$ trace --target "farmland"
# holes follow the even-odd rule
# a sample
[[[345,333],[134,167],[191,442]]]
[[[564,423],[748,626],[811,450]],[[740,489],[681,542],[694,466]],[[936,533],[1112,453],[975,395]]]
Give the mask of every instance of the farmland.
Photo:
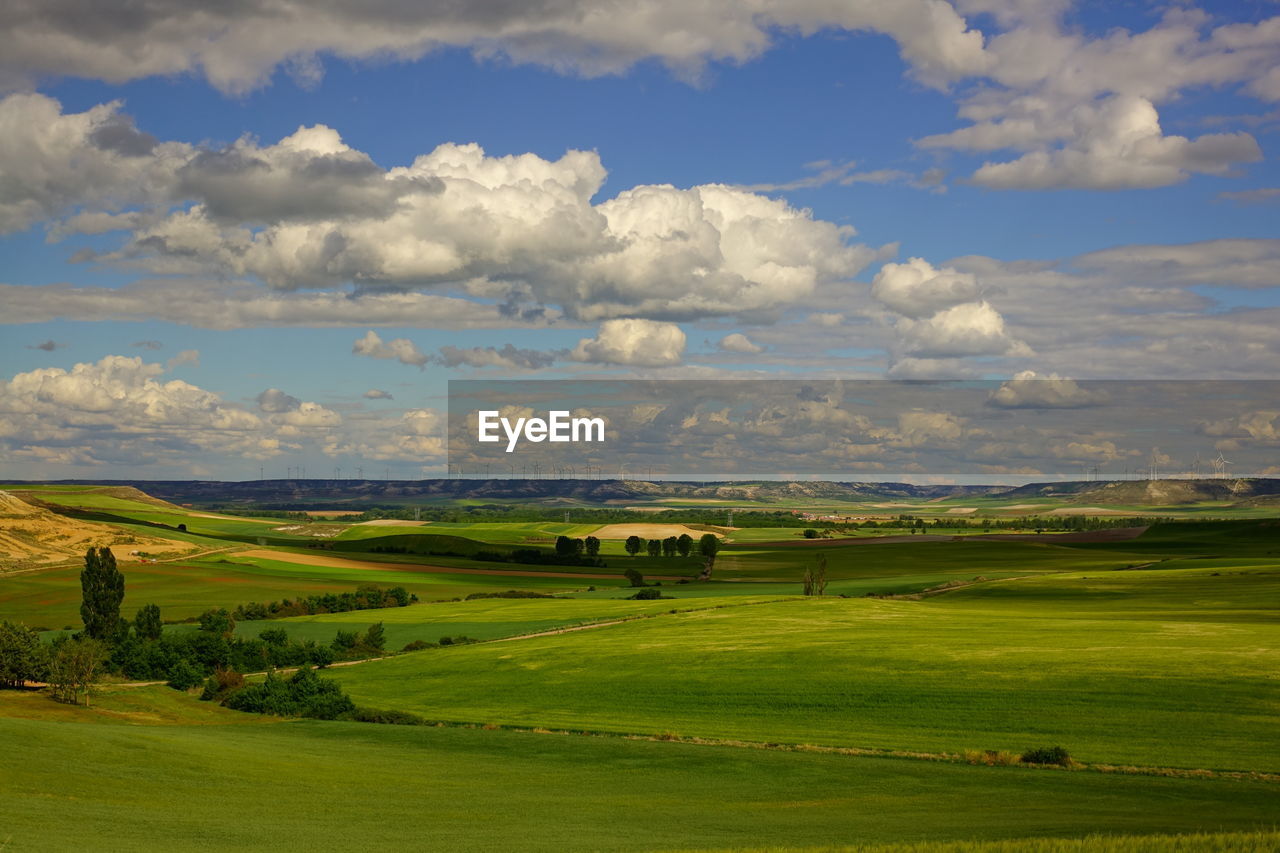
[[[53,703],[43,692],[0,691],[0,736],[39,756],[0,777],[8,851],[84,847],[109,820],[115,847],[260,847],[259,825],[270,825],[280,848],[426,846],[436,849],[531,849],[733,849],[922,843],[1020,841],[1012,849],[1074,850],[1071,839],[1107,835],[1087,849],[1264,849],[1280,799],[1280,525],[1271,518],[1174,522],[1069,534],[856,528],[807,539],[801,527],[728,527],[720,510],[680,521],[365,521],[327,514],[316,519],[210,512],[115,487],[24,487],[11,492],[75,524],[108,526],[188,547],[158,557],[121,555],[127,617],[143,604],[157,603],[173,637],[197,631],[188,621],[209,609],[352,591],[359,585],[400,586],[419,600],[407,606],[238,622],[233,633],[246,640],[279,628],[293,641],[326,644],[382,623],[387,656],[326,671],[360,707],[407,713],[428,726],[283,719],[233,711],[162,686],[103,685],[88,708]],[[0,618],[44,629],[79,628],[79,564],[71,559],[58,566],[0,572]],[[698,581],[702,557],[627,555],[623,539],[642,526],[645,537],[713,532],[722,540],[710,581]],[[599,565],[553,556],[560,536],[601,538]],[[1019,765],[1023,750],[1060,745],[1069,751],[1075,770]],[[801,596],[801,575],[824,566],[826,596]],[[658,600],[635,600],[628,569],[635,568]],[[963,505],[994,518],[1000,511],[968,495]],[[1208,832],[1229,835],[1159,841],[1153,835]],[[510,592],[552,597],[482,597]],[[415,640],[432,647],[397,653]]]

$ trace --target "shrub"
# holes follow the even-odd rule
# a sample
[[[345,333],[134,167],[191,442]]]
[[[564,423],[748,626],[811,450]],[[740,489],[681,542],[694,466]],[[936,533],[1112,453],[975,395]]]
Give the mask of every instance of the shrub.
[[[624,576],[629,582],[632,587],[645,587],[645,582],[642,573],[633,567],[629,567],[624,573]]]
[[[291,716],[321,719],[334,719],[354,711],[355,705],[336,682],[320,678],[310,668],[302,668],[286,681],[273,673],[268,675],[264,682],[246,687],[231,694],[223,703],[227,707],[236,710],[281,716]]]
[[[245,683],[244,675],[234,670],[219,668],[204,682],[204,688],[200,698],[205,701],[224,698],[231,693],[244,687]]]
[[[364,708],[358,707],[342,716],[347,720],[379,724],[404,725],[427,725],[428,721],[424,718],[415,714],[401,711]]]
[[[662,595],[659,589],[650,587],[638,591],[634,594],[628,597],[629,600],[657,600],[667,598],[671,598]]]
[[[424,649],[437,647],[439,645],[437,644],[418,639],[410,642],[403,647],[401,651],[408,652],[412,652]]]
[[[1072,761],[1066,749],[1060,745],[1050,747],[1038,747],[1029,749],[1022,754],[1021,758],[1022,762],[1032,764],[1048,764],[1066,766],[1070,766]]]
[[[203,677],[201,672],[185,659],[179,659],[169,672],[168,686],[176,690],[185,691],[201,683]]]

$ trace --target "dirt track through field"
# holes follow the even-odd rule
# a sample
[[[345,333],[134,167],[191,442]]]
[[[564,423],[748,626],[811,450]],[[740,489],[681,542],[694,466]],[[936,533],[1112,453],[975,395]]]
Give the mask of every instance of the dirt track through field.
[[[273,560],[311,566],[365,570],[400,571],[426,573],[504,576],[514,577],[618,580],[622,573],[587,573],[523,570],[491,569],[448,567],[431,565],[354,560],[321,554],[299,554],[259,549],[241,552],[238,556]],[[646,575],[646,579],[668,581],[681,581],[681,576]]]

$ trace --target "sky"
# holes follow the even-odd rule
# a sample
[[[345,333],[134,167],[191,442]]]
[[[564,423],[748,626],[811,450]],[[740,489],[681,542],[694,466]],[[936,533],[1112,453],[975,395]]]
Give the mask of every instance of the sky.
[[[0,8],[0,475],[9,478],[247,479],[288,473],[429,477],[446,471],[445,414],[449,379],[723,379],[1246,380],[1275,378],[1280,360],[1280,133],[1280,4],[936,0],[667,0],[446,3],[156,0],[144,5],[83,0],[20,0]],[[1243,413],[1194,412],[1206,454],[1280,449],[1280,400]],[[1070,465],[1108,464],[1102,441],[1082,441]]]

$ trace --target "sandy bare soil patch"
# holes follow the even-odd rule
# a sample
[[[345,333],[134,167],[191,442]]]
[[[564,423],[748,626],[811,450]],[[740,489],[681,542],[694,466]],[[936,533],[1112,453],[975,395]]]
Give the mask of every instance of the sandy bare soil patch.
[[[62,516],[44,508],[28,504],[8,492],[0,491],[0,570],[28,569],[60,563],[82,556],[89,547],[110,547],[120,561],[128,561],[130,553],[139,551],[155,556],[184,553],[198,549],[197,545],[183,541],[144,536],[109,524],[82,521]]]
[[[976,512],[978,508],[970,507],[958,507],[954,508],[951,508],[946,511],[947,514],[971,514]]]
[[[355,560],[323,554],[299,554],[261,549],[240,552],[237,557],[253,557],[310,566],[367,570],[396,571],[420,573],[467,574],[520,577],[539,577],[593,579],[618,579],[622,573],[590,573],[450,567],[421,564],[396,563]],[[678,581],[681,577],[671,576],[645,575],[649,580]]]
[[[602,526],[591,534],[601,539],[626,539],[633,535],[646,539],[662,539],[673,536],[687,535],[696,540],[709,531],[694,529],[682,524],[640,523],[621,523]]]
[[[397,519],[378,519],[355,523],[353,526],[385,526],[390,527],[395,526],[408,527],[429,525],[430,521],[420,521]]]
[[[359,515],[364,512],[361,510],[320,510],[318,511],[306,511],[306,515],[311,517],[326,518],[332,518]]]

